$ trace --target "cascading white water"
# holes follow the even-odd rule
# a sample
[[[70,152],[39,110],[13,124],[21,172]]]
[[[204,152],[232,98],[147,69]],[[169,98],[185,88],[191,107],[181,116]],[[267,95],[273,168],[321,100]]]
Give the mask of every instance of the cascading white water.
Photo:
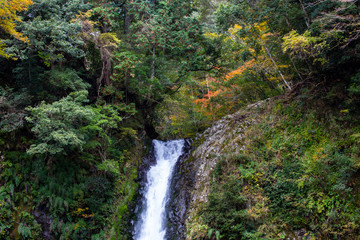
[[[166,232],[165,219],[166,216],[165,211],[166,204],[168,197],[168,193],[172,175],[174,167],[178,159],[182,155],[185,141],[183,140],[174,140],[165,142],[156,140],[153,140],[156,160],[156,165],[151,167],[147,174],[147,182],[145,190],[145,199],[146,203],[143,212],[141,213],[139,222],[136,227],[135,238],[137,240],[164,240]]]

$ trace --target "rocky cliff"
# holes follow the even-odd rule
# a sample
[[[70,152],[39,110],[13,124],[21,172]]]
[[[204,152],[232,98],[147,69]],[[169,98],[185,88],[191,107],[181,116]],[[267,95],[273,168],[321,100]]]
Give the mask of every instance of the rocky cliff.
[[[193,149],[190,156],[183,164],[181,173],[187,175],[182,188],[184,192],[189,191],[187,203],[188,205],[185,224],[187,230],[185,239],[198,239],[202,236],[207,235],[207,231],[206,227],[202,221],[200,211],[207,202],[210,189],[210,180],[211,174],[221,156],[232,153],[238,153],[244,150],[245,146],[244,141],[246,131],[248,127],[257,123],[259,119],[262,107],[265,101],[251,105],[233,114],[227,116],[214,123],[212,127],[208,129],[194,140]]]
[[[358,115],[342,115],[337,110],[320,111],[318,107],[306,106],[301,99],[292,100],[280,98],[260,102],[246,107],[242,110],[221,119],[194,140],[190,156],[180,168],[185,180],[181,191],[187,192],[187,208],[185,224],[186,234],[183,238],[187,240],[194,239],[359,239],[360,228],[357,222],[359,217],[356,213],[360,205],[358,195],[360,179],[359,161],[360,149],[358,134],[359,128]]]

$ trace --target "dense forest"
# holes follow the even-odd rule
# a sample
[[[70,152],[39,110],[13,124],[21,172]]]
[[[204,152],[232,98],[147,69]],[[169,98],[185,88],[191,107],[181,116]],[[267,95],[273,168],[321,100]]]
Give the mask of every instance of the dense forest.
[[[152,139],[191,138],[195,146],[202,141],[199,135],[221,118],[267,98],[257,125],[246,132],[246,151],[222,155],[213,173],[209,201],[201,207],[186,233],[187,239],[284,239],[301,230],[305,239],[360,239],[360,0],[98,0],[0,0],[0,239],[132,239],[132,222],[138,187],[137,172],[141,159],[148,151]]]

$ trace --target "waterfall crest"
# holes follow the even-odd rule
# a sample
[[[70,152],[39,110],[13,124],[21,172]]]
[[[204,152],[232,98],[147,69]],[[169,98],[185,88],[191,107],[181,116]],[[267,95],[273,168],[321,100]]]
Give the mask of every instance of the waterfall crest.
[[[155,165],[151,167],[147,173],[147,182],[144,191],[144,198],[145,203],[138,221],[135,226],[135,240],[148,240],[152,239],[161,240],[165,240],[166,230],[166,204],[169,198],[169,194],[168,194],[174,167],[177,161],[182,154],[185,142],[184,140],[175,140],[163,142],[164,141],[153,140],[155,157],[156,157],[156,161]]]

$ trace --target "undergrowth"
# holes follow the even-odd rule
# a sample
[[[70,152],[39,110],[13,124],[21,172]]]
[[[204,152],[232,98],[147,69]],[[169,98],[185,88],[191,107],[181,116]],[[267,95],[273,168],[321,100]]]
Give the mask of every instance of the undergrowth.
[[[319,111],[309,107],[305,108],[299,101],[293,101],[289,104],[282,100],[268,107],[259,123],[253,126],[246,132],[245,149],[241,154],[229,154],[222,157],[213,173],[213,184],[207,208],[203,212],[205,221],[209,227],[209,239],[286,239],[290,237],[297,237],[309,239],[357,239],[360,234],[360,203],[359,198],[360,168],[360,140],[359,136],[360,128],[357,112],[324,110]]]

